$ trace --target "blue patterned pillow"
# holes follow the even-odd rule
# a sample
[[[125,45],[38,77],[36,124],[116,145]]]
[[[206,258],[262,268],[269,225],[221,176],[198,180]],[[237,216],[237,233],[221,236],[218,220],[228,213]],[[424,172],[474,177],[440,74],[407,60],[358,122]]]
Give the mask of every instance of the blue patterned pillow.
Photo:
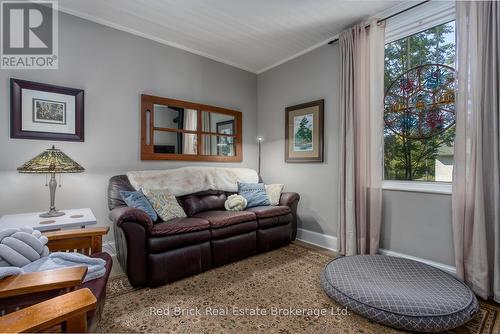
[[[120,195],[127,205],[127,206],[135,208],[142,210],[148,214],[151,218],[154,223],[158,218],[156,211],[153,208],[148,200],[142,192],[143,191],[120,191]]]
[[[266,191],[264,183],[238,183],[238,194],[244,197],[247,201],[247,208],[259,206],[267,206],[271,205],[271,204]]]

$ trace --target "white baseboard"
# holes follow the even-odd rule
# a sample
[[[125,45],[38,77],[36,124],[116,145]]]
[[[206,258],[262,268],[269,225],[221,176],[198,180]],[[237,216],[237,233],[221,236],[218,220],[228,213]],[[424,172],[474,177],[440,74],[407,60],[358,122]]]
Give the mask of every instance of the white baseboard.
[[[456,276],[456,268],[453,266],[448,265],[433,261],[413,256],[393,251],[385,249],[379,249],[379,253],[383,255],[406,258],[427,264],[431,266],[442,270],[446,272],[455,276]]]
[[[337,238],[332,236],[327,235],[320,233],[298,228],[297,231],[297,239],[301,241],[333,251],[337,251]],[[413,256],[385,249],[379,249],[379,253],[383,255],[399,257],[405,258],[413,260],[427,264],[431,266],[442,270],[455,276],[456,276],[456,267],[437,262]]]
[[[337,238],[332,236],[327,235],[320,233],[298,228],[297,231],[297,239],[301,241],[333,251],[337,251]]]

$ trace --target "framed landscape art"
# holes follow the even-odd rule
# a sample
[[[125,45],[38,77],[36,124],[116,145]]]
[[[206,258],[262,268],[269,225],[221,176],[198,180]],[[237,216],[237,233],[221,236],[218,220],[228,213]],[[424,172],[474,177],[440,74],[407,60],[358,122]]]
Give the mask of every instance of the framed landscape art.
[[[84,91],[80,89],[76,89],[46,84],[15,79],[11,79],[11,138],[51,140],[70,141],[84,141]]]
[[[286,108],[285,137],[285,162],[323,162],[323,142],[324,128],[323,124],[324,116],[324,100],[319,100],[292,106]]]

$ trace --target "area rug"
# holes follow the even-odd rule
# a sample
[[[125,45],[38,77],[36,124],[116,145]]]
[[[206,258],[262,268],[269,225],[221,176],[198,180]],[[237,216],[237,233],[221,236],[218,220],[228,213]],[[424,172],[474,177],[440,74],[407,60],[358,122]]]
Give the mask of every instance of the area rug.
[[[108,294],[102,318],[98,328],[99,332],[209,333],[247,333],[251,332],[270,333],[355,333],[359,334],[378,333],[405,333],[394,329],[379,325],[348,311],[331,301],[321,288],[319,282],[320,272],[332,256],[316,249],[294,243],[289,246],[208,271],[198,275],[157,288],[133,289],[125,276],[111,278],[108,285]],[[500,333],[499,306],[481,302],[481,310],[472,322],[449,333],[490,334]]]

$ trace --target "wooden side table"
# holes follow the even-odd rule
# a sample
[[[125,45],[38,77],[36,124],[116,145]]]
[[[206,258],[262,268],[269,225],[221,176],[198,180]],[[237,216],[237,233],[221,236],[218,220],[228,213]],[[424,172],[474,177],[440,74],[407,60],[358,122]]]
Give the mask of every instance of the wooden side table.
[[[65,215],[51,218],[42,218],[38,216],[42,212],[5,215],[0,218],[0,229],[11,228],[17,228],[27,226],[33,227],[34,229],[42,231],[48,231],[72,228],[79,227],[84,228],[85,226],[98,224],[91,208],[81,208],[83,209],[78,209],[60,210],[66,213]]]

